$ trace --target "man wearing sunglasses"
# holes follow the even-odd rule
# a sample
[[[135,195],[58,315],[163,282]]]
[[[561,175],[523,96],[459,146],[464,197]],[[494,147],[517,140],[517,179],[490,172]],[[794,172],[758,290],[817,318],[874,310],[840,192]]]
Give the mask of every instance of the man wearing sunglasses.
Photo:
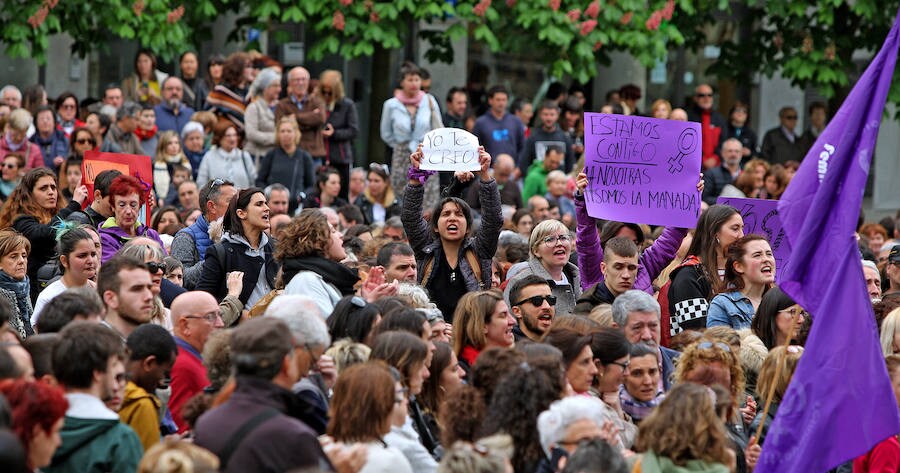
[[[512,329],[515,341],[527,339],[538,343],[541,338],[549,329],[555,316],[556,297],[552,295],[551,288],[547,280],[533,274],[524,277],[513,282],[510,290],[509,297],[511,304],[511,312],[518,321],[518,325]]]
[[[718,111],[713,108],[714,102],[714,93],[712,87],[708,84],[703,83],[696,86],[692,107],[688,109],[688,120],[701,123],[703,169],[712,168],[719,165],[720,161],[714,150],[718,147],[720,138],[726,125],[726,120]]]
[[[803,159],[800,137],[795,134],[795,130],[798,120],[798,113],[795,108],[787,106],[782,108],[779,112],[779,126],[771,129],[764,135],[761,148],[761,153],[764,158],[772,164],[783,164],[790,160],[794,160],[799,161]]]

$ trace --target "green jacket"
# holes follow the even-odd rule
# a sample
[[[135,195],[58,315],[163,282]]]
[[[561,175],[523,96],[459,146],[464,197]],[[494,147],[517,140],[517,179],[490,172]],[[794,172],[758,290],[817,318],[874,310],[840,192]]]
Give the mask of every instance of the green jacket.
[[[134,473],[143,454],[143,449],[140,441],[132,429],[118,420],[106,419],[84,419],[65,416],[63,428],[61,432],[62,444],[55,452],[51,465],[42,470],[46,473],[101,473],[105,472],[122,473]]]
[[[669,458],[658,456],[652,451],[648,451],[640,457],[640,473],[731,473],[727,466],[717,463],[708,463],[698,460],[691,460],[684,466],[675,465]]]
[[[543,196],[547,191],[546,184],[546,178],[550,171],[545,169],[543,161],[536,161],[532,163],[524,180],[522,195],[523,202],[527,202],[529,198],[535,195],[539,195]]]

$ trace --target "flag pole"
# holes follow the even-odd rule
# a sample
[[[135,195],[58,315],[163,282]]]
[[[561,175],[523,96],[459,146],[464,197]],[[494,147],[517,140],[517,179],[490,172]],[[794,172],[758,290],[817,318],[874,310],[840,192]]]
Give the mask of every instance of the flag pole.
[[[762,420],[757,429],[752,446],[758,442],[765,424],[765,420],[770,409],[773,400],[775,387],[783,369],[785,359],[781,361],[777,366],[768,390],[767,397],[762,414]],[[794,328],[796,324],[796,315],[792,314],[792,321],[789,335],[785,340],[782,346],[786,349],[790,346],[793,336]]]

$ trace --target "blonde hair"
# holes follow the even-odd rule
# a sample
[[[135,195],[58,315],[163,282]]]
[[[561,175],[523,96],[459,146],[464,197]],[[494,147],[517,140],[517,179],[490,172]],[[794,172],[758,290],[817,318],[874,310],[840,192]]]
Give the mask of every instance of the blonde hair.
[[[371,348],[364,344],[355,342],[349,338],[345,338],[337,341],[324,353],[333,358],[338,375],[351,366],[367,362],[371,353]]]
[[[775,384],[773,394],[773,402],[781,402],[791,380],[803,351],[803,347],[793,345],[787,347],[783,346],[779,346],[772,349],[764,361],[758,375],[756,388],[756,392],[764,403],[773,383]],[[777,379],[774,379],[779,365],[781,365],[780,373]]]
[[[893,345],[895,334],[900,328],[900,308],[896,308],[889,313],[884,319],[881,324],[880,341],[883,354],[886,357],[895,353],[893,347]]]
[[[550,219],[552,220],[546,220],[536,225],[532,231],[529,241],[529,245],[531,256],[536,257],[535,253],[546,237],[559,232],[569,234],[569,229],[560,221]]]
[[[218,457],[209,451],[191,442],[180,440],[166,439],[147,450],[138,466],[137,473],[212,473],[219,471],[220,463]]]
[[[596,322],[603,327],[616,327],[612,314],[612,308],[611,304],[600,304],[591,309],[591,310],[587,317]]]
[[[565,181],[567,179],[566,175],[563,171],[557,170],[553,170],[546,176],[545,182],[548,186],[553,181],[561,180]]]
[[[319,82],[315,89],[314,93],[322,99],[321,90],[323,86],[330,86],[332,90],[332,97],[335,103],[341,101],[345,96],[344,87],[342,81],[342,74],[336,70],[329,69],[322,72],[319,78]]]
[[[653,112],[655,111],[657,107],[661,106],[665,106],[667,110],[667,117],[672,113],[672,107],[670,102],[664,99],[656,99],[652,104],[650,108],[650,116],[653,116]]]
[[[28,111],[22,108],[11,111],[7,119],[6,125],[10,128],[19,131],[27,131],[32,123],[32,116]]]
[[[294,145],[299,145],[301,138],[302,133],[301,132],[297,120],[292,116],[285,116],[280,119],[276,127],[276,134],[282,125],[287,124],[291,125],[294,130],[296,136]]]
[[[719,362],[729,371],[731,386],[724,386],[730,391],[735,410],[742,396],[745,382],[743,369],[737,356],[726,343],[725,347],[719,347],[722,342],[717,339],[703,337],[687,347],[679,358],[675,373],[676,382],[698,382],[702,384],[709,384],[716,381],[716,373],[712,370],[703,368],[710,363]],[[703,371],[692,372],[699,367]],[[705,348],[700,348],[701,344]]]
[[[174,139],[178,140],[179,146],[179,152],[175,155],[180,157],[178,164],[181,164],[191,170],[191,164],[181,148],[181,139],[176,131],[169,130],[159,133],[158,140],[154,162],[159,163],[168,163],[170,162],[165,154],[165,150],[171,140]]]

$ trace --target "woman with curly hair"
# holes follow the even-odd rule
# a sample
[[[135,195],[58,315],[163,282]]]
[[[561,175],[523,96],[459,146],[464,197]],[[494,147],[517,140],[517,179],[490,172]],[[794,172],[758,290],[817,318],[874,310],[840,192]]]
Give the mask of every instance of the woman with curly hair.
[[[453,317],[453,349],[457,353],[460,366],[466,373],[467,377],[481,352],[491,347],[509,348],[513,346],[514,340],[512,330],[516,323],[499,291],[491,290],[466,293],[460,300]]]
[[[710,338],[701,338],[699,341],[687,347],[679,359],[675,374],[676,382],[691,382],[711,387],[718,385],[727,390],[730,399],[723,416],[726,433],[736,454],[738,473],[746,473],[747,467],[744,451],[750,442],[745,428],[753,419],[756,414],[756,405],[750,402],[747,407],[739,409],[740,401],[747,398],[744,395],[744,374],[736,352],[726,343]]]
[[[554,390],[553,383],[543,371],[536,369],[527,363],[522,363],[509,372],[499,383],[488,406],[483,426],[482,435],[491,435],[504,432],[513,438],[514,452],[512,459],[514,470],[518,473],[528,473],[535,472],[540,461],[544,455],[537,426],[538,416],[550,407],[552,403],[560,398],[560,393]]]
[[[54,227],[58,222],[68,217],[72,212],[79,211],[88,194],[85,186],[78,186],[72,200],[64,209],[59,193],[56,177],[53,171],[45,168],[38,168],[30,171],[24,176],[4,204],[0,213],[0,228],[12,228],[28,239],[31,245],[28,262],[28,276],[31,282],[31,298],[35,301],[41,289],[37,280],[37,270],[53,258],[56,245],[56,231]]]
[[[721,421],[715,411],[715,395],[707,387],[692,383],[682,383],[673,388],[655,411],[643,421],[634,449],[642,454],[633,471],[683,471],[676,468],[680,467],[686,471],[700,471],[712,473],[728,473],[735,460],[733,452],[729,451],[727,435]]]
[[[69,405],[61,389],[39,381],[7,380],[0,383],[0,392],[6,399],[12,411],[11,428],[19,439],[26,452],[27,465],[30,471],[36,471],[50,465],[54,453],[61,443],[59,435],[63,425],[64,417]]]

